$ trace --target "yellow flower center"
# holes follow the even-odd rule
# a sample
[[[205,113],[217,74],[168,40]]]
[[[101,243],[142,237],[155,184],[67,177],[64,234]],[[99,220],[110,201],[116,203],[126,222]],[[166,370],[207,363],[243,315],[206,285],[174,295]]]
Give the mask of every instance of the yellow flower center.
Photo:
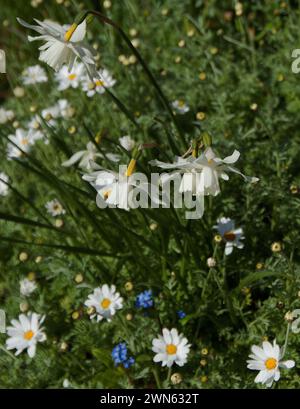
[[[179,100],[178,103],[178,105],[181,109],[185,104],[185,102],[183,100]]]
[[[73,73],[73,74],[68,75],[68,79],[72,81],[76,79],[77,75]]]
[[[227,232],[225,232],[224,237],[227,241],[234,241],[236,237],[237,236],[233,233],[235,232],[229,231]]]
[[[104,86],[104,82],[100,80],[96,80],[95,83],[96,86]]]
[[[28,139],[26,138],[22,138],[21,143],[21,145],[27,145],[28,143]]]
[[[173,344],[169,344],[166,346],[166,350],[167,354],[172,355],[174,355],[177,351],[177,347]]]
[[[31,330],[29,330],[25,332],[23,336],[25,340],[30,341],[34,335],[34,332]]]
[[[104,309],[110,308],[109,307],[111,303],[111,301],[109,299],[105,298],[104,298],[101,303],[101,307]]]
[[[265,365],[268,370],[272,370],[276,368],[277,364],[277,360],[274,358],[269,358],[265,361]]]
[[[77,24],[74,23],[65,34],[64,37],[64,38],[66,42],[70,41],[71,38],[73,34],[77,27]]]

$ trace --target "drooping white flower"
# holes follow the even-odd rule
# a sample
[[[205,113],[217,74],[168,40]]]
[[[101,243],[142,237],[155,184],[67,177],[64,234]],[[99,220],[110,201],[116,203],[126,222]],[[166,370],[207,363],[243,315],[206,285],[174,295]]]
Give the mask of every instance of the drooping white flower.
[[[60,113],[60,116],[65,119],[67,119],[71,118],[74,114],[75,110],[74,109],[69,103],[66,99],[62,99],[58,100],[56,105],[59,109]]]
[[[8,122],[13,120],[15,116],[13,111],[11,110],[5,110],[4,108],[0,108],[0,124],[4,124]]]
[[[31,25],[18,18],[18,22],[25,27],[33,30],[39,33],[41,35],[34,37],[28,35],[28,41],[45,41],[45,44],[39,48],[40,52],[39,60],[45,62],[57,72],[65,63],[69,68],[71,70],[77,57],[81,61],[82,61],[91,77],[93,77],[95,63],[92,52],[87,46],[83,45],[83,40],[86,33],[86,22],[85,20],[75,28],[73,24],[67,31],[64,27],[57,23],[49,20],[40,21],[35,18],[36,25]]]
[[[26,349],[29,357],[34,358],[36,351],[36,346],[38,342],[43,342],[47,339],[42,327],[41,326],[46,316],[41,316],[35,313],[28,312],[27,315],[23,314],[19,314],[19,320],[13,319],[11,322],[12,326],[7,327],[7,333],[9,337],[6,341],[6,348],[9,350],[16,349],[15,355],[18,355]]]
[[[30,151],[31,146],[34,142],[33,134],[32,130],[26,130],[19,128],[15,131],[15,135],[10,135],[8,136],[9,140],[13,143],[8,143],[7,148],[7,156],[9,159],[22,157],[21,156],[23,155],[22,151],[26,153]]]
[[[255,383],[260,383],[264,384],[268,387],[272,386],[273,381],[278,381],[280,378],[280,368],[289,369],[295,367],[295,362],[292,360],[282,361],[283,357],[283,350],[277,344],[275,339],[272,346],[271,342],[264,341],[261,347],[254,345],[251,348],[252,354],[249,355],[250,360],[247,361],[247,368],[253,370],[258,370],[259,372],[255,379]]]
[[[92,162],[93,162],[98,158],[104,158],[103,154],[98,151],[96,147],[92,142],[88,142],[86,146],[86,150],[79,151],[73,155],[70,159],[62,163],[62,166],[67,167],[71,166],[76,163],[79,162],[78,166],[82,169],[89,171],[92,170]],[[114,154],[106,153],[106,158],[114,162],[116,162],[119,160],[119,156]]]
[[[33,291],[37,288],[35,281],[25,278],[20,281],[20,294],[26,297],[30,296]]]
[[[240,241],[244,239],[243,232],[243,228],[235,228],[235,222],[229,218],[222,217],[217,220],[218,224],[213,227],[218,230],[218,232],[226,243],[225,248],[225,255],[229,255],[233,252],[233,247],[236,247],[240,249],[244,247],[244,244]]]
[[[93,96],[97,93],[99,94],[103,94],[105,92],[105,88],[110,88],[114,86],[116,82],[111,75],[108,70],[104,69],[98,71],[93,79],[93,81],[91,81],[90,77],[86,76],[82,81],[82,87],[85,92],[86,92],[88,97],[92,97]]]
[[[119,142],[120,144],[125,150],[130,151],[134,148],[135,144],[135,142],[129,135],[125,135],[125,136],[119,138]]]
[[[187,358],[190,350],[190,344],[188,344],[188,340],[184,336],[183,334],[178,334],[177,329],[173,329],[169,330],[165,328],[162,331],[163,335],[158,335],[158,338],[153,339],[152,344],[152,351],[156,354],[153,359],[154,362],[162,362],[162,366],[171,367],[175,363],[179,366],[183,366],[187,362]]]
[[[92,319],[96,317],[98,322],[104,319],[111,321],[112,316],[114,316],[117,310],[121,309],[123,306],[123,299],[117,291],[116,293],[116,287],[113,285],[109,286],[105,284],[100,287],[95,288],[92,294],[90,294],[85,302],[85,306],[90,308],[94,308],[95,312],[89,316]]]
[[[197,158],[190,156],[186,158],[178,157],[177,156],[174,163],[166,163],[156,160],[151,161],[150,164],[167,170],[176,169],[178,170],[169,176],[174,178],[182,176],[182,181],[180,187],[180,192],[192,192],[192,194],[197,196],[202,195],[210,195],[215,196],[220,193],[219,179],[228,180],[229,178],[226,172],[231,172],[239,174],[247,181],[253,183],[259,180],[253,177],[248,177],[244,175],[237,169],[230,165],[234,163],[238,160],[240,154],[236,149],[232,155],[227,157],[222,160],[216,156],[211,147],[209,147]]]
[[[0,196],[6,196],[8,193],[9,189],[7,184],[6,184],[9,180],[8,176],[5,173],[1,172],[0,173]]]
[[[25,85],[30,85],[47,82],[48,78],[44,69],[39,65],[35,65],[26,68],[23,73],[23,77],[22,77],[24,86]]]
[[[65,90],[69,88],[78,88],[83,77],[84,68],[84,64],[80,62],[79,62],[75,64],[74,65],[70,73],[68,67],[64,65],[55,75],[58,83],[58,90],[61,91]]]
[[[176,100],[172,102],[172,106],[175,110],[177,112],[181,114],[183,114],[187,113],[190,109],[188,105],[182,100]]]
[[[56,199],[55,198],[54,200],[47,202],[45,206],[49,214],[53,216],[54,217],[62,215],[66,213],[65,209],[63,207],[60,202]]]

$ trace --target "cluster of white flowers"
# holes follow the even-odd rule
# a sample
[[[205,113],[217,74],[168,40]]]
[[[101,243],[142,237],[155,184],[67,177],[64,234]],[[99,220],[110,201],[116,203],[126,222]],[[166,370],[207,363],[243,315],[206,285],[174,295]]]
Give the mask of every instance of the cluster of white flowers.
[[[114,86],[116,82],[111,75],[107,69],[102,69],[96,72],[96,76],[92,80],[86,72],[85,68],[83,63],[79,62],[75,63],[71,71],[69,71],[68,67],[64,65],[55,75],[58,83],[58,90],[61,91],[65,90],[69,88],[77,88],[81,87],[83,91],[85,91],[88,97],[93,97],[96,93],[101,94],[105,93],[105,88],[110,88]]]
[[[48,82],[48,78],[46,73],[44,69],[39,65],[33,65],[35,66],[30,66],[26,68],[23,72],[22,80],[24,85],[31,85]]]

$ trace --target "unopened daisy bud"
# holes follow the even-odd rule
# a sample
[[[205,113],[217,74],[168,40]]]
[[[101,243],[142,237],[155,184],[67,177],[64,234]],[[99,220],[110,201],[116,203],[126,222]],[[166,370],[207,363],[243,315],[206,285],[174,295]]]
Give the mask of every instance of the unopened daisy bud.
[[[195,30],[193,29],[189,29],[187,33],[187,36],[190,37],[194,36],[195,32]]]
[[[35,272],[29,272],[27,275],[28,280],[33,281],[35,280],[36,276]]]
[[[29,307],[29,304],[27,302],[24,302],[20,303],[19,307],[21,312],[23,312],[23,313],[28,311]]]
[[[238,1],[235,5],[235,13],[237,16],[241,16],[243,13],[243,4],[239,2]]]
[[[162,9],[161,13],[164,17],[165,16],[169,13],[169,10],[166,8],[165,8],[163,9]]]
[[[84,278],[82,274],[80,273],[76,275],[74,279],[77,284],[78,284],[82,283]]]
[[[22,263],[23,262],[27,261],[29,257],[27,253],[25,252],[21,252],[19,255],[19,259]]]
[[[171,382],[173,385],[177,385],[181,383],[182,381],[182,377],[180,373],[176,373],[172,374],[171,378]]]
[[[276,253],[281,251],[282,249],[281,243],[279,242],[274,242],[273,244],[272,242],[271,248],[272,252]]]
[[[68,344],[65,342],[63,342],[61,343],[59,348],[61,352],[63,352],[67,351],[68,347]]]
[[[35,113],[37,110],[37,106],[33,105],[32,106],[31,105],[29,109],[31,113]]]
[[[260,262],[259,261],[256,265],[256,269],[259,270],[263,269],[264,268],[264,264]]]
[[[208,377],[205,375],[200,378],[201,382],[202,383],[206,383],[208,381]]]
[[[135,64],[137,61],[137,59],[135,55],[131,55],[129,58],[129,63],[131,64]]]
[[[133,287],[133,283],[129,281],[130,282],[126,282],[124,288],[125,286],[125,290],[129,292],[132,291]]]
[[[176,273],[173,271],[170,273],[171,277],[175,278],[176,277]]]
[[[293,322],[294,318],[293,313],[290,311],[289,311],[285,314],[284,319],[289,323]]]
[[[9,21],[7,19],[3,20],[3,24],[2,22],[3,26],[4,27],[8,27],[9,25]]]
[[[284,302],[280,301],[278,301],[276,305],[276,307],[280,310],[284,308],[285,306]]]
[[[216,55],[218,52],[219,51],[217,47],[213,47],[210,49],[210,53],[213,55]]]
[[[107,9],[111,8],[112,4],[110,0],[106,0],[103,2],[103,6],[106,10]]]
[[[268,341],[269,337],[268,339],[268,336],[264,336],[263,338],[262,336],[262,341]]]
[[[71,126],[70,128],[69,126],[68,133],[72,135],[73,135],[76,131],[77,130],[75,126]]]
[[[199,77],[200,80],[203,81],[206,79],[206,73],[204,72],[200,72]]]
[[[184,40],[180,40],[178,43],[178,46],[181,48],[185,47],[185,41]]]
[[[222,239],[221,235],[218,234],[214,236],[214,240],[216,243],[220,243],[222,240]]]
[[[79,319],[80,318],[80,314],[79,311],[74,311],[72,314],[72,319],[75,320]]]
[[[37,256],[35,259],[35,263],[37,263],[37,264],[41,262],[42,260],[42,256]]]
[[[290,186],[290,192],[293,194],[298,194],[300,189],[299,188],[297,185],[293,184]]]
[[[135,37],[138,33],[136,29],[134,28],[133,28],[129,30],[129,33],[131,37]]]
[[[208,349],[207,348],[203,348],[201,351],[201,354],[205,356],[208,355]]]
[[[258,104],[257,103],[253,103],[250,105],[250,109],[253,111],[256,111],[258,107]]]
[[[282,82],[284,79],[284,75],[283,74],[279,74],[277,77],[277,81],[280,82]]]
[[[140,40],[136,38],[137,39],[134,39],[131,41],[133,46],[136,48],[138,48],[140,44]]]
[[[175,59],[175,63],[178,64],[181,62],[181,57],[179,56],[178,55]]]
[[[61,219],[56,219],[55,222],[55,227],[60,228],[64,226],[64,221]]]
[[[200,362],[200,366],[204,367],[205,366],[207,365],[207,361],[205,359],[201,359]]]
[[[95,307],[89,307],[87,310],[87,314],[90,315],[91,315],[95,314],[96,310]]]
[[[13,92],[15,96],[15,97],[20,98],[21,98],[25,95],[25,91],[24,88],[20,87],[15,87],[17,88],[14,88]]]
[[[131,321],[133,319],[133,315],[129,313],[129,314],[126,315],[126,319],[127,321]]]
[[[215,267],[217,263],[216,264],[216,260],[212,257],[209,257],[207,260],[207,265],[210,269],[211,268]]]
[[[20,127],[20,123],[18,121],[14,121],[12,124],[12,126],[16,129]]]
[[[56,0],[57,5],[58,4],[61,4],[65,1],[63,0]]]
[[[206,114],[203,112],[198,112],[196,115],[197,120],[200,120],[201,121],[205,119],[206,118]]]
[[[241,290],[244,295],[247,295],[251,293],[251,289],[248,287],[243,287],[242,290]]]
[[[123,63],[126,59],[126,56],[122,54],[118,56],[118,60]]]
[[[151,231],[155,231],[157,229],[158,225],[157,223],[151,223],[149,227]]]

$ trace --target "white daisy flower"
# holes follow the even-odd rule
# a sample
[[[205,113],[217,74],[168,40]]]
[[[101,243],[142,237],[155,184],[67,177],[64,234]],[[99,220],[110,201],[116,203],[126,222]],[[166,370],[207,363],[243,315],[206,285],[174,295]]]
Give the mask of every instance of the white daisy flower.
[[[89,171],[92,170],[92,162],[94,162],[97,158],[101,158],[105,157],[98,151],[96,147],[92,142],[88,142],[86,146],[86,150],[79,151],[73,155],[70,159],[62,163],[62,166],[67,167],[71,166],[78,162],[80,162],[78,166],[82,169]],[[114,154],[107,153],[106,155],[107,159],[112,160],[110,161],[116,162],[119,160],[119,156]]]
[[[55,198],[54,200],[47,202],[45,206],[49,214],[53,216],[54,217],[62,215],[66,213],[65,209],[63,207],[60,202],[56,199]]]
[[[8,122],[13,120],[15,116],[13,111],[11,110],[5,110],[4,108],[0,108],[0,124],[4,124]]]
[[[50,107],[46,108],[41,111],[41,115],[46,122],[51,126],[55,127],[57,123],[56,120],[60,117],[60,113],[61,115],[59,104],[58,106],[57,104]]]
[[[47,82],[48,78],[44,69],[39,65],[35,65],[29,67],[24,70],[23,75],[23,84],[26,85],[31,85],[39,83]]]
[[[59,99],[56,105],[57,106],[59,107],[60,114],[62,118],[67,119],[71,118],[74,115],[75,111],[74,109],[69,103],[66,99]]]
[[[59,84],[58,86],[58,90],[61,91],[65,90],[69,88],[78,88],[82,79],[83,74],[84,70],[84,64],[79,62],[80,63],[75,64],[72,69],[73,70],[69,71],[68,67],[64,65],[55,75],[56,79]]]
[[[30,296],[32,292],[34,292],[37,287],[36,283],[32,280],[30,280],[26,278],[25,278],[20,281],[20,294],[26,297]]]
[[[39,33],[40,35],[36,37],[27,36],[29,41],[34,41],[41,40],[46,42],[39,48],[40,52],[39,60],[45,62],[57,72],[65,63],[69,68],[71,70],[77,58],[83,62],[90,76],[93,78],[95,62],[91,50],[82,44],[82,42],[86,33],[86,23],[85,19],[80,25],[72,25],[67,31],[64,27],[57,23],[49,20],[40,21],[35,19],[37,25],[31,25],[18,18],[18,22],[25,27],[33,30]]]
[[[39,314],[29,312],[27,315],[23,314],[19,314],[19,320],[13,319],[11,322],[12,326],[7,327],[7,333],[9,337],[6,341],[6,348],[9,350],[16,349],[15,355],[18,355],[26,349],[29,357],[34,358],[36,351],[36,346],[38,342],[43,342],[46,340],[46,336],[43,330],[40,326],[43,322],[46,316],[41,317]]]
[[[172,102],[172,106],[178,113],[183,114],[188,113],[190,109],[188,105],[182,100],[176,100]]]
[[[282,361],[283,357],[282,355],[283,351],[277,344],[275,339],[272,344],[266,341],[262,343],[262,348],[258,346],[254,345],[251,348],[252,354],[249,355],[250,360],[246,361],[248,362],[247,368],[253,370],[258,370],[259,372],[255,379],[255,383],[260,383],[264,384],[268,387],[272,386],[273,381],[278,381],[280,378],[280,368],[289,369],[295,367],[295,362],[292,360]]]
[[[93,96],[97,93],[99,94],[103,94],[105,92],[105,88],[110,88],[114,86],[116,82],[112,77],[108,70],[104,69],[103,70],[99,70],[93,80],[93,82],[87,75],[82,81],[82,87],[85,92],[86,92],[88,97],[92,97]]]
[[[31,130],[32,139],[34,142],[38,140],[44,139],[46,136],[43,131],[42,128],[40,116],[36,115],[35,116],[31,118],[31,119],[27,124],[28,129]],[[48,143],[48,140],[46,139],[45,143]]]
[[[14,146],[12,143],[8,143],[7,148],[7,156],[9,159],[16,158],[20,158],[23,154],[21,150],[26,153],[30,152],[31,145],[34,143],[33,134],[32,130],[25,131],[24,129],[18,128],[16,131],[15,135],[10,135],[8,136],[9,140],[15,144]]]
[[[213,227],[218,230],[218,232],[226,243],[225,248],[225,254],[229,256],[232,252],[234,247],[241,249],[244,247],[244,244],[240,241],[244,239],[243,232],[243,228],[235,228],[235,222],[229,218],[222,217],[217,220],[218,224]]]
[[[95,308],[95,313],[89,316],[92,319],[96,317],[98,322],[105,318],[107,321],[111,321],[112,316],[115,315],[116,311],[123,307],[123,299],[117,291],[116,293],[116,288],[113,284],[109,287],[106,283],[102,287],[98,287],[94,289],[93,293],[89,295],[84,305],[90,308]]]
[[[156,354],[153,359],[154,362],[162,362],[162,366],[171,367],[175,363],[179,366],[183,366],[187,361],[187,357],[189,353],[190,349],[190,344],[188,344],[188,340],[182,334],[178,334],[178,330],[174,328],[170,330],[164,328],[162,331],[163,335],[158,335],[158,338],[153,339],[152,344],[152,351]]]
[[[9,180],[8,176],[5,173],[1,172],[0,173],[0,196],[6,196],[8,193],[9,189],[7,184],[3,182],[8,182]]]
[[[135,144],[135,142],[129,135],[125,135],[125,136],[119,138],[119,142],[120,144],[125,150],[130,151],[134,148]]]

